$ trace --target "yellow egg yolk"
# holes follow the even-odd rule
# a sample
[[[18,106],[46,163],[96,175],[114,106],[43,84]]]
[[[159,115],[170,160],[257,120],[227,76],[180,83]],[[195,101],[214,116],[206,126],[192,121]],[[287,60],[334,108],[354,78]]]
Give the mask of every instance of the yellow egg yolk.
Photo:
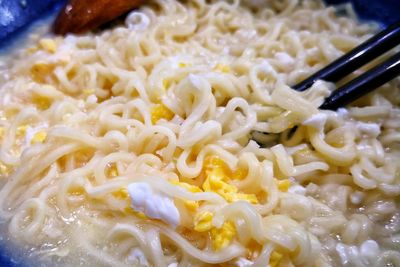
[[[208,211],[203,211],[196,214],[194,218],[194,230],[198,232],[205,232],[209,230],[212,243],[212,246],[215,251],[219,251],[219,250],[224,248],[230,244],[236,234],[236,230],[235,225],[231,222],[227,221],[223,224],[221,228],[217,228],[212,225],[213,214]]]
[[[171,120],[174,116],[174,113],[165,106],[166,105],[161,104],[157,104],[151,108],[151,119],[153,124],[155,124],[161,119]]]
[[[57,49],[57,47],[56,42],[52,39],[46,38],[39,40],[39,46],[44,50],[50,53],[55,53]]]
[[[240,200],[244,200],[254,204],[258,203],[257,197],[253,194],[239,193],[238,188],[233,185],[228,183],[232,176],[229,167],[219,158],[214,156],[206,160],[205,166],[206,178],[202,186],[203,190],[207,192],[214,192],[220,195],[225,198],[228,202],[232,202]]]

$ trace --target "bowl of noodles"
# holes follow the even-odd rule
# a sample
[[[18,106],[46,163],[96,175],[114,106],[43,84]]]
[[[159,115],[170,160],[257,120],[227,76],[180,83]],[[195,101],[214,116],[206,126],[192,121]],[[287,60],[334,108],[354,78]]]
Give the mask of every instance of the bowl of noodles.
[[[2,254],[5,266],[272,266],[400,266],[400,174],[400,84],[397,78],[348,106],[332,111],[317,109],[336,86],[320,80],[305,92],[297,92],[289,88],[378,32],[379,24],[358,20],[350,5],[328,6],[320,1],[163,1],[155,0],[145,4],[108,28],[80,35],[55,36],[49,33],[48,22],[30,31],[23,43],[1,56],[0,75],[0,206]]]

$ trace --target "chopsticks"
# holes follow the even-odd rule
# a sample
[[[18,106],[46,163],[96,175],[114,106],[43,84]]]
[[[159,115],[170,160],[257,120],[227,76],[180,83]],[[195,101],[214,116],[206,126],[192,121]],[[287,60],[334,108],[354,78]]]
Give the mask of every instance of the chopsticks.
[[[360,76],[354,79],[333,92],[324,102],[319,108],[322,109],[336,110],[337,108],[342,107],[363,96],[396,77],[400,74],[400,52],[399,52],[381,64],[364,73]]]
[[[298,91],[303,91],[311,87],[314,82],[318,80],[323,80],[331,82],[337,82],[355,70],[383,54],[399,44],[400,44],[400,22],[397,22],[369,39],[349,52],[303,81],[292,87],[294,89]],[[394,78],[400,74],[400,52],[393,56],[381,64],[369,70],[360,76],[344,85],[333,92],[319,108],[334,110],[349,103],[366,94]]]

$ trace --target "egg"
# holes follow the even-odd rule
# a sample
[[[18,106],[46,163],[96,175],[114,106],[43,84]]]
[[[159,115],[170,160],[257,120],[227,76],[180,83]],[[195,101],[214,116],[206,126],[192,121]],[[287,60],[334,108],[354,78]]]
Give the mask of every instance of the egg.
[[[198,202],[194,201],[188,201],[190,200],[184,202],[186,208],[189,210],[193,212],[197,210],[199,206]]]
[[[141,219],[148,219],[144,213],[139,211],[135,211],[132,207],[128,206],[123,210],[123,213],[127,215],[131,215],[137,217]]]
[[[95,92],[95,90],[93,89],[86,89],[82,90],[83,94],[88,95],[94,94]]]
[[[212,223],[213,215],[211,212],[207,211],[203,211],[198,213],[197,213],[194,218],[194,230],[198,232],[205,232],[211,230],[212,226],[213,228]]]
[[[39,44],[42,49],[50,53],[55,53],[57,49],[57,47],[56,42],[52,39],[46,38],[39,40]]]
[[[228,65],[224,65],[220,63],[217,63],[213,69],[213,70],[218,71],[224,73],[229,73],[231,71],[229,66]]]
[[[67,193],[72,196],[79,196],[84,195],[86,191],[81,187],[77,187],[73,186],[68,189]]]
[[[32,139],[31,140],[31,144],[42,143],[43,143],[47,136],[47,133],[43,131],[38,131],[40,132],[35,133]]]
[[[208,232],[209,230],[213,249],[217,251],[229,245],[233,239],[236,234],[236,230],[235,225],[231,222],[227,221],[223,224],[221,228],[217,228],[212,225],[213,214],[208,211],[201,211],[195,215],[194,220],[194,230],[198,232]]]
[[[110,164],[106,170],[106,175],[109,177],[115,177],[119,175],[117,167],[115,164]]]
[[[170,87],[171,83],[169,79],[163,79],[163,85],[164,89],[168,89]]]
[[[54,66],[55,65],[40,61],[35,63],[34,63],[30,70],[32,78],[35,82],[40,82],[38,83],[44,82],[45,79],[44,79],[47,75],[51,74],[54,69]]]
[[[278,189],[283,192],[287,192],[290,187],[291,183],[289,179],[282,179],[284,180],[280,180],[276,183],[278,184]]]
[[[10,170],[4,163],[0,161],[0,175],[8,175]]]
[[[135,211],[139,212],[143,212],[148,218],[160,220],[166,223],[175,229],[180,223],[181,217],[180,213],[175,204],[173,198],[167,195],[163,192],[153,187],[149,184],[145,182],[135,182],[128,185],[127,187],[131,202],[131,206]]]
[[[230,244],[236,234],[236,229],[233,223],[231,222],[225,222],[221,228],[212,228],[211,233],[211,237],[213,249],[217,251],[224,248]]]
[[[269,262],[269,267],[274,267],[278,266],[283,257],[283,255],[275,251],[274,250],[271,254]]]
[[[126,187],[122,187],[116,191],[112,192],[112,194],[115,198],[123,200],[126,200],[127,205],[124,209],[123,212],[126,214],[133,215],[140,218],[144,219],[147,218],[145,214],[144,213],[139,211],[135,211],[130,205],[130,202],[128,201],[130,196],[129,195],[128,189]]]
[[[48,109],[51,105],[51,100],[48,98],[44,96],[39,96],[41,95],[34,94],[32,97],[32,102],[36,105],[38,109],[43,110],[44,110]]]
[[[161,104],[157,104],[151,108],[151,119],[153,124],[155,124],[161,119],[170,120],[174,117],[174,113],[165,106],[166,105]]]
[[[127,188],[124,187],[120,189],[119,190],[112,193],[113,196],[119,199],[128,199],[129,195]]]
[[[253,204],[257,204],[258,202],[257,197],[253,194],[239,193],[238,188],[233,185],[228,183],[234,176],[229,168],[220,158],[216,157],[211,157],[206,160],[205,166],[206,178],[202,186],[203,190],[207,192],[213,192],[218,194],[225,198],[228,202],[232,202],[236,201],[243,200],[247,201]]]
[[[47,136],[47,132],[43,129],[45,129],[49,128],[47,124],[40,124],[33,127],[32,126],[32,125],[27,124],[25,125],[21,125],[17,127],[16,132],[16,137],[19,138],[23,138],[24,140],[23,148],[29,147],[31,145],[38,143],[43,143]]]
[[[27,130],[29,126],[27,125],[22,125],[17,127],[16,135],[20,137],[23,136],[25,136]]]
[[[25,136],[25,146],[29,146],[33,144],[39,143],[43,143],[45,140],[47,136],[47,132],[44,130],[48,128],[48,126],[46,123],[42,123],[44,124],[35,125],[33,128],[31,125],[27,125],[27,127],[23,126],[22,130],[21,130]]]
[[[199,188],[199,187],[188,183],[175,181],[171,181],[172,184],[177,185],[186,189],[191,192],[202,192],[201,188]]]
[[[187,183],[175,181],[171,181],[172,184],[177,185],[186,189],[190,192],[196,193],[197,192],[202,192],[201,188],[198,187]],[[196,201],[189,200],[185,200],[184,203],[186,208],[191,211],[193,212],[196,211],[199,206],[199,203]]]
[[[45,62],[39,61],[34,63],[31,70],[36,73],[43,74],[47,74],[52,70],[52,66]]]

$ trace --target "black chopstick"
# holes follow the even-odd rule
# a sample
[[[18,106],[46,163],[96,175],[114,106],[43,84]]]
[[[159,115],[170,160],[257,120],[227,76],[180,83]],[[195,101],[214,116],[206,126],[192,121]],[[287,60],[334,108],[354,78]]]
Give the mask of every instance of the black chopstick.
[[[336,90],[328,97],[320,107],[320,109],[324,109],[335,110],[346,105],[364,95],[370,92],[376,88],[380,86],[393,79],[400,74],[400,51],[387,60],[379,65],[369,70],[358,77],[352,80]]]
[[[311,87],[314,82],[318,80],[323,80],[331,82],[335,82],[343,78],[352,72],[386,52],[400,43],[400,22],[396,22],[387,28],[355,48],[308,78],[292,87],[294,89],[298,91],[303,91]]]

